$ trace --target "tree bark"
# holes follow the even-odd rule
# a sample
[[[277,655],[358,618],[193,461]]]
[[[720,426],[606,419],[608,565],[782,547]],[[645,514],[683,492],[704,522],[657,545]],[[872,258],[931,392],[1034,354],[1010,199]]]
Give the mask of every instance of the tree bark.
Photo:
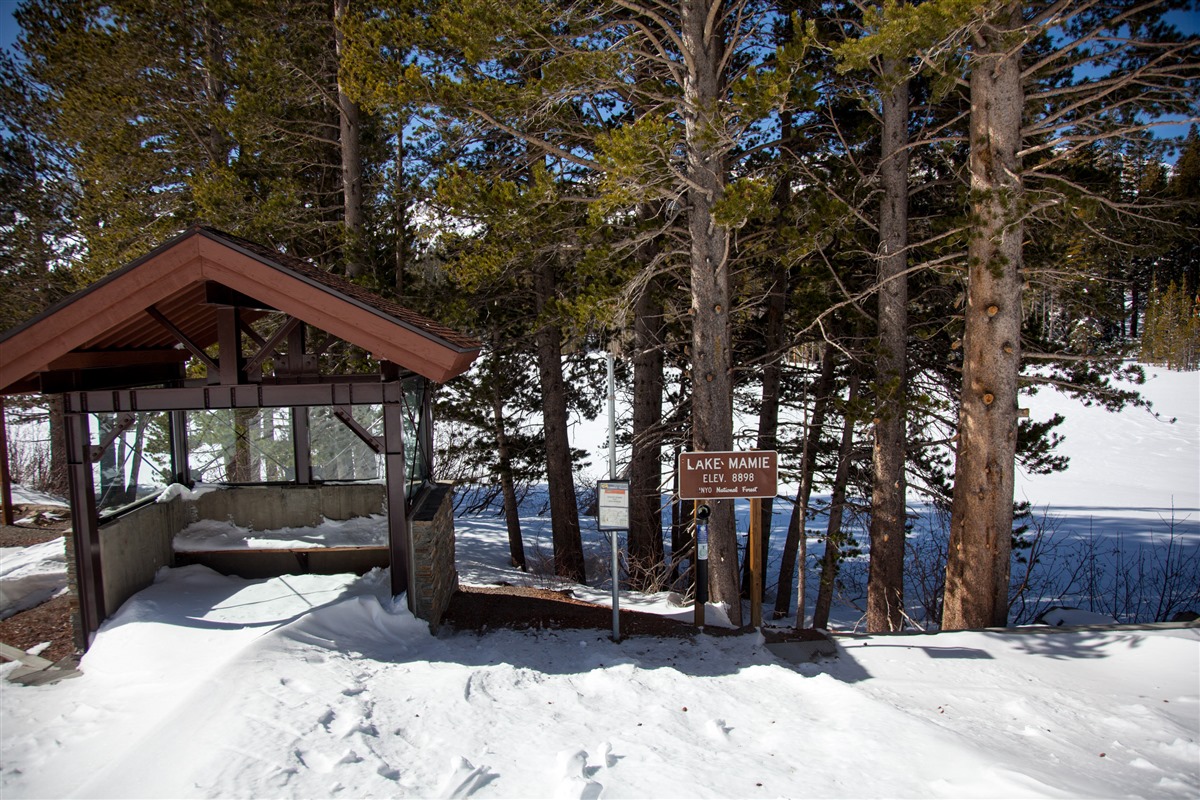
[[[854,417],[851,413],[859,392],[859,376],[852,371],[849,379],[848,400],[838,452],[838,461],[832,489],[824,553],[813,619],[813,628],[826,629],[832,602],[833,588],[840,562],[840,546],[843,539],[842,529],[854,436]]]
[[[1135,339],[1138,337],[1138,317],[1140,301],[1139,286],[1136,277],[1131,283],[1131,297],[1129,315],[1129,339]]]
[[[573,467],[567,426],[568,418],[567,399],[562,370],[562,333],[558,324],[545,318],[548,305],[555,296],[556,279],[553,265],[547,258],[535,267],[534,279],[537,311],[541,319],[535,336],[543,405],[543,424],[546,452],[555,571],[558,576],[580,583],[586,582],[584,559],[573,478]]]
[[[124,444],[123,436],[118,438],[102,451],[99,461],[99,491],[97,503],[100,509],[112,508],[124,505],[126,489],[122,462],[118,458],[118,447]],[[112,430],[118,422],[118,414],[97,414],[97,438],[102,441]]]
[[[630,488],[630,513],[628,537],[629,570],[631,583],[635,588],[647,589],[660,578],[659,572],[664,556],[662,517],[662,399],[665,382],[662,343],[663,311],[656,281],[651,280],[635,305],[633,366],[632,449],[629,472]]]
[[[981,29],[971,71],[970,159],[972,215],[976,222],[969,244],[968,281],[965,315],[963,379],[944,606],[943,628],[948,630],[1006,625],[1012,526],[1022,288],[1022,184],[1018,157],[1024,96],[1021,81],[1020,48],[1013,48],[1008,37],[1021,26],[1021,6],[1012,3],[1003,17]]]
[[[226,50],[224,33],[220,23],[211,9],[207,9],[203,15],[203,32],[205,48],[204,81],[211,111],[224,110],[228,103],[228,88],[221,76],[222,68],[228,61]],[[211,124],[208,131],[209,160],[211,164],[222,166],[227,164],[230,152],[230,143],[225,131],[215,124]]]
[[[46,397],[49,414],[50,450],[50,466],[47,486],[43,487],[45,491],[59,497],[69,497],[68,472],[68,462],[66,434],[65,402],[62,394],[51,394]]]
[[[511,565],[526,572],[527,566],[515,490],[511,456],[504,415],[504,405],[495,376],[502,368],[498,360],[493,357],[491,389],[494,435],[496,443],[499,474],[503,498],[505,519],[509,542]]]
[[[771,287],[768,293],[764,345],[767,356],[761,375],[761,400],[756,449],[776,451],[782,378],[782,361],[784,354],[785,317],[788,286],[788,269],[781,261],[776,261]],[[773,517],[774,496],[761,500],[759,527],[761,532],[760,563],[760,574],[766,576],[769,546]],[[742,582],[744,590],[748,593],[750,582],[750,566],[747,548],[747,558],[743,560]]]
[[[878,269],[878,351],[876,355],[876,406],[874,432],[870,553],[866,623],[868,632],[899,631],[903,626],[904,598],[904,547],[906,512],[906,412],[907,268],[908,130],[909,103],[907,79],[903,77],[907,65],[899,59],[884,58],[882,80],[890,89],[883,96],[880,176],[883,195],[880,207]]]
[[[836,349],[827,342],[823,349],[820,372],[814,400],[813,412],[804,441],[801,458],[801,484],[794,502],[781,559],[774,614],[777,619],[785,617],[790,609],[792,584],[799,564],[799,578],[797,610],[797,627],[804,627],[806,619],[805,606],[806,577],[805,573],[806,547],[805,524],[815,471],[815,454],[819,444],[829,399],[833,390]]]
[[[360,277],[366,270],[363,206],[361,140],[361,109],[347,94],[339,76],[337,90],[339,121],[342,189],[343,195],[343,223],[345,234],[343,257],[347,277]],[[344,46],[340,23],[349,10],[350,0],[334,0],[335,46],[339,61],[343,54]]]
[[[232,414],[233,431],[234,437],[232,457],[229,465],[228,480],[232,483],[248,483],[255,479],[252,475],[252,462],[253,458],[250,442],[251,427],[256,411],[252,409],[235,409]],[[341,472],[340,477],[353,478],[352,463]],[[342,450],[349,458],[351,448],[347,447]],[[338,423],[339,431],[346,429]]]
[[[394,191],[395,215],[395,267],[394,290],[397,298],[403,298],[405,289],[405,278],[409,260],[408,219],[408,210],[409,194],[405,187],[404,168],[406,153],[404,138],[404,127],[406,118],[401,117],[397,125],[397,138],[395,162],[396,180]]]
[[[732,373],[729,312],[730,294],[728,264],[729,232],[715,221],[713,209],[723,196],[725,173],[724,131],[720,123],[722,36],[720,26],[707,24],[720,0],[681,0],[681,40],[688,64],[683,85],[685,145],[689,186],[687,193],[691,283],[693,414],[693,444],[696,451],[727,451],[732,449]],[[713,511],[709,523],[709,575],[710,601],[727,605],[730,622],[739,627],[742,621],[736,538],[732,502],[718,501],[710,504]]]

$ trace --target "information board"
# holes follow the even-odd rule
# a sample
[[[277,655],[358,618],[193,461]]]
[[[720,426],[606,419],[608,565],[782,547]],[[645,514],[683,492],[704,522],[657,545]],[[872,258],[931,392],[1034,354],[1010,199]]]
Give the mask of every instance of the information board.
[[[598,530],[629,530],[629,481],[598,481]]]
[[[679,497],[685,500],[708,500],[776,497],[777,491],[778,457],[777,451],[680,452],[678,461]]]

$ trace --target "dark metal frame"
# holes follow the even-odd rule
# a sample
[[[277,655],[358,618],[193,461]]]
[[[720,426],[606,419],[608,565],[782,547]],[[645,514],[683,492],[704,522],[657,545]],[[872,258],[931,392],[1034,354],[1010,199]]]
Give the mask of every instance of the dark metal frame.
[[[89,413],[112,413],[127,419],[139,412],[170,411],[172,478],[190,485],[185,410],[292,408],[296,485],[313,484],[308,407],[378,404],[383,407],[384,434],[363,436],[385,457],[393,592],[399,595],[411,584],[404,430],[406,405],[405,380],[426,380],[418,421],[418,457],[431,460],[430,381],[446,381],[465,371],[480,351],[481,343],[298,259],[219,231],[196,226],[13,329],[0,333],[0,393],[65,394],[69,476],[82,630],[85,640],[106,617],[96,490],[92,470],[99,448],[92,446]],[[377,375],[322,376],[322,353],[340,340],[369,352],[382,367]],[[260,334],[250,325],[274,312],[284,317],[271,333]],[[205,378],[187,381],[184,364],[190,359],[206,368]],[[321,331],[306,343],[306,325]],[[0,467],[0,496],[8,473]]]
[[[131,422],[137,412],[170,412],[172,470],[179,483],[190,483],[185,412],[210,409],[291,408],[295,457],[295,485],[313,484],[308,407],[331,406],[344,412],[338,415],[346,423],[351,405],[382,405],[383,435],[379,440],[352,423],[347,425],[384,457],[388,516],[389,557],[392,595],[405,593],[414,580],[408,517],[411,507],[408,488],[404,425],[407,408],[406,390],[412,381],[421,381],[422,397],[418,420],[418,457],[430,458],[425,478],[432,474],[431,382],[388,361],[381,364],[380,374],[328,377],[314,374],[315,360],[303,358],[303,325],[288,321],[290,343],[298,349],[279,358],[287,365],[276,378],[255,374],[263,359],[261,353],[250,360],[250,370],[240,348],[242,327],[235,309],[232,314],[221,314],[223,351],[236,357],[215,359],[208,380],[180,381],[176,386],[75,391],[64,394],[70,500],[73,512],[78,587],[83,635],[89,639],[110,612],[105,605],[100,540],[100,524],[92,466],[121,430],[98,446],[91,444],[90,413],[118,413]],[[273,337],[263,348],[274,348],[283,337]]]

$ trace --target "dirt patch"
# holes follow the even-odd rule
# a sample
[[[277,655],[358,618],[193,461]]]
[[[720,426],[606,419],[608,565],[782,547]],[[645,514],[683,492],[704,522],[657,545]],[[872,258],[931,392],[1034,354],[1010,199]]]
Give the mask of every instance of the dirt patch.
[[[569,590],[557,591],[507,586],[502,587],[462,587],[452,598],[442,622],[456,630],[484,631],[504,628],[517,630],[538,629],[593,629],[612,630],[612,611],[610,607],[589,603],[570,596]],[[622,609],[619,613],[621,636],[690,637],[697,631],[691,625],[661,616]]]
[[[11,547],[25,547],[45,542],[64,535],[71,527],[70,511],[61,507],[34,505],[14,505],[14,520],[28,520],[17,526],[0,525],[0,548]]]
[[[45,542],[65,535],[63,531],[58,531],[12,526],[0,526],[0,548],[12,548],[27,547]]]
[[[50,646],[38,654],[42,657],[54,662],[76,653],[69,596],[62,595],[31,609],[19,612],[0,622],[0,641],[25,651],[49,641]],[[49,541],[69,534],[71,523],[69,511],[61,507],[34,505],[14,505],[14,518],[29,521],[15,526],[0,525],[0,548],[27,547]]]
[[[554,591],[524,587],[501,586],[497,587],[462,587],[452,598],[442,622],[456,630],[484,631],[498,629],[595,629],[612,631],[612,612],[610,607],[593,604],[571,596],[569,590]],[[681,638],[693,637],[700,631],[690,623],[666,617],[622,608],[620,612],[620,629],[622,636],[639,636]],[[779,628],[762,628],[761,633],[770,642],[823,640],[828,638],[816,631]],[[752,628],[732,629],[708,626],[704,628],[704,635],[716,636],[737,635],[754,632]]]
[[[70,598],[64,595],[52,599],[36,607],[16,614],[0,622],[0,641],[25,651],[48,641],[51,645],[37,655],[54,662],[76,653],[73,628],[71,621]]]

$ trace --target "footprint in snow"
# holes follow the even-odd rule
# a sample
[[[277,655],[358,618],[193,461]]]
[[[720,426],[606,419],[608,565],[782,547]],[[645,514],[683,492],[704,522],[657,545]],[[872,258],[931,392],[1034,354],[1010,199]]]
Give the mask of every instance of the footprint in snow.
[[[440,798],[445,800],[466,798],[498,776],[489,772],[486,766],[475,767],[465,758],[458,756],[450,759],[448,772],[439,785],[436,794]]]
[[[293,751],[293,755],[301,765],[308,769],[321,773],[326,774],[331,772],[340,765],[360,763],[363,759],[353,750],[346,750],[338,752],[325,752],[315,749],[306,750],[298,748]]]
[[[557,767],[558,781],[554,795],[557,800],[598,800],[603,789],[603,785],[586,777],[588,772],[587,763],[588,753],[583,750],[565,750],[559,752],[557,758]]]
[[[723,741],[727,740],[732,729],[726,725],[724,719],[710,719],[705,726],[706,733],[712,738],[718,741]]]

